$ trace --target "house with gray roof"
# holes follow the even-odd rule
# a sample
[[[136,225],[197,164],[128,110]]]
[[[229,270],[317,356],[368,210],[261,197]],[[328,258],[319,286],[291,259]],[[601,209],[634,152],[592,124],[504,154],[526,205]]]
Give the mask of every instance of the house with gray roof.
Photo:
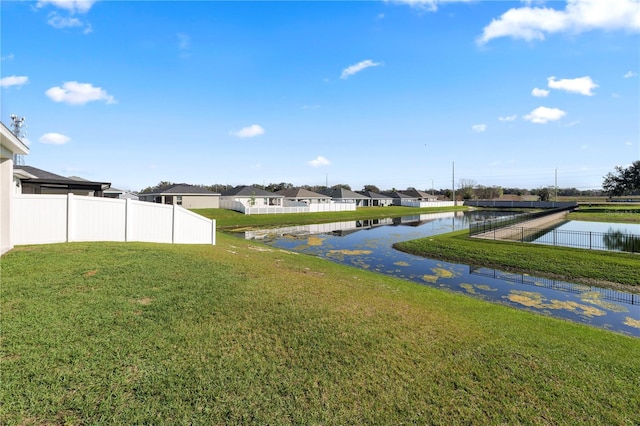
[[[363,200],[363,206],[388,206],[393,205],[393,198],[386,195],[381,194],[371,191],[358,191],[356,192],[368,198],[367,200]]]
[[[409,188],[409,189],[401,191],[404,194],[414,197],[419,201],[437,201],[437,196],[428,193],[423,191],[418,190],[414,188]]]
[[[222,192],[221,196],[221,200],[226,203],[239,203],[248,208],[255,207],[283,206],[284,195],[282,195],[251,186],[238,186],[229,190]]]
[[[284,196],[285,205],[292,205],[297,203],[306,205],[317,204],[326,204],[331,203],[331,197],[302,188],[295,189],[294,188],[277,191],[276,194]]]
[[[386,191],[382,194],[391,197],[393,201],[393,205],[398,206],[405,205],[402,203],[410,203],[417,202],[418,198],[414,196],[403,193],[405,192],[393,191]]]
[[[331,197],[334,202],[343,203],[354,203],[358,206],[362,206],[366,199],[368,201],[368,197],[353,191],[343,188],[330,188],[321,192],[326,195]]]
[[[78,178],[72,178],[61,176],[32,166],[22,165],[14,165],[14,174],[19,193],[26,194],[69,194],[89,196],[103,197],[104,191],[110,188],[111,184],[108,182],[98,182],[90,181]]]
[[[220,208],[220,202],[221,194],[213,192],[199,186],[195,186],[183,183],[175,184],[155,190],[139,193],[138,197],[140,201],[154,202],[156,203],[178,205],[188,209],[211,208]]]

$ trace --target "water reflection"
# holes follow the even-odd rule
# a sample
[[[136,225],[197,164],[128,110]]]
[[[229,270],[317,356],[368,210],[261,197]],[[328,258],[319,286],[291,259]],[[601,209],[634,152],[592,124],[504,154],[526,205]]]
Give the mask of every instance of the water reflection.
[[[627,234],[623,234],[621,231],[611,230],[603,236],[603,242],[608,250],[632,252],[636,253],[640,252],[640,236]]]
[[[576,221],[560,222],[544,229],[529,229],[523,228],[523,241],[541,244],[598,250],[619,251],[640,253],[640,224],[610,224],[598,222]]]
[[[250,239],[259,239],[270,245],[287,250],[319,256],[341,263],[413,281],[422,284],[463,293],[479,298],[578,322],[596,326],[635,336],[640,337],[640,307],[638,303],[638,296],[620,292],[614,297],[604,289],[487,269],[429,259],[400,252],[391,247],[395,243],[468,228],[469,222],[481,220],[488,215],[511,214],[506,212],[476,212],[451,212],[421,215],[396,219],[378,219],[371,221],[350,221],[246,232],[243,237]]]

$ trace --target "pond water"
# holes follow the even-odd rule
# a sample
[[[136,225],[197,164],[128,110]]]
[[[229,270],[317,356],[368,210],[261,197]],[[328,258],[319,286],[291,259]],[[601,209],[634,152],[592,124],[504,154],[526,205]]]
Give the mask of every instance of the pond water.
[[[244,232],[244,238],[261,240],[268,245],[288,250],[322,257],[337,262],[413,281],[417,283],[463,293],[474,297],[577,322],[607,329],[640,338],[640,295],[536,277],[440,261],[416,256],[398,251],[392,248],[393,243],[425,237],[467,228],[470,222],[507,212],[480,212],[474,211],[427,214],[401,218],[343,222]]]
[[[571,220],[562,223],[543,232],[537,233],[527,240],[533,243],[599,250],[633,252],[640,253],[640,224],[614,223],[608,223],[588,221],[581,221]]]

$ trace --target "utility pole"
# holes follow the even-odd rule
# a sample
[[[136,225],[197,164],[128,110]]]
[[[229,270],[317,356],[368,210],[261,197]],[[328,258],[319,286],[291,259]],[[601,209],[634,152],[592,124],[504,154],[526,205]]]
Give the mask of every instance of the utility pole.
[[[452,162],[452,197],[454,202],[454,206],[456,206],[457,205],[455,193],[455,162]]]

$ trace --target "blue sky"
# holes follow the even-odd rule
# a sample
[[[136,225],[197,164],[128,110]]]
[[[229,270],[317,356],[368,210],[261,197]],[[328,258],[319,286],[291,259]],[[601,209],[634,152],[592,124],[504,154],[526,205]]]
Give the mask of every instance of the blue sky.
[[[133,1],[3,1],[1,7],[1,120],[8,125],[11,113],[26,117],[29,153],[25,163],[62,175],[109,182],[115,187],[137,191],[162,180],[195,184],[240,184],[289,182],[295,185],[349,184],[355,191],[370,183],[384,189],[424,188],[451,188],[454,162],[456,186],[462,178],[487,186],[538,188],[555,184],[582,189],[599,188],[605,174],[640,159],[640,6],[639,0],[524,1],[309,1],[305,2]]]

